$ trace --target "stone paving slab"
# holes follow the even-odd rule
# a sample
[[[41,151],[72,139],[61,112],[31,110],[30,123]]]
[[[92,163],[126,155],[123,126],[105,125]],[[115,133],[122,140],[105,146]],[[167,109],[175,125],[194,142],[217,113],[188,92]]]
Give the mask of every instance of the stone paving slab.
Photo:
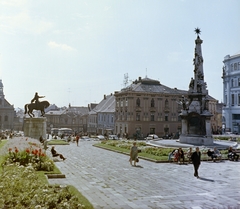
[[[66,175],[66,179],[49,179],[50,184],[74,185],[93,205],[95,209],[139,209],[178,208],[203,209],[207,208],[240,209],[240,162],[225,161],[221,162],[202,162],[199,171],[199,180],[193,176],[193,164],[184,165],[180,165],[173,163],[156,163],[140,159],[139,165],[142,167],[131,167],[128,161],[129,156],[109,151],[91,145],[98,142],[86,141],[81,141],[78,148],[73,142],[68,146],[55,146],[56,150],[64,155],[67,159],[63,161],[56,162],[57,167]]]

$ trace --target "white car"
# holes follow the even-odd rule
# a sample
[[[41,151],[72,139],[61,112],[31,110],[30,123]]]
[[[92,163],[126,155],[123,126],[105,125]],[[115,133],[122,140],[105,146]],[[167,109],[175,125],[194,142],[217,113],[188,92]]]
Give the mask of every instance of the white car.
[[[106,138],[102,135],[98,135],[96,138],[100,140],[104,140]]]
[[[108,138],[110,140],[118,140],[118,136],[116,135],[109,135]]]
[[[158,136],[154,134],[151,134],[149,135],[144,139],[148,140],[159,139],[159,137]]]
[[[87,136],[82,136],[81,139],[85,141],[91,141],[91,139]]]

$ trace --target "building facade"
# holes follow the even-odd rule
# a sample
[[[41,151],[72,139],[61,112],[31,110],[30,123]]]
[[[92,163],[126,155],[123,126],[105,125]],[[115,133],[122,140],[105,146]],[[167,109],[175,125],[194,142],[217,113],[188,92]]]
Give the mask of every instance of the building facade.
[[[115,123],[115,98],[113,94],[109,94],[111,95],[104,95],[103,99],[100,103],[96,105],[96,107],[89,112],[88,123],[88,133],[94,134],[107,135],[115,133],[114,131]]]
[[[159,81],[147,78],[142,79],[140,76],[139,79],[135,81],[129,86],[114,94],[116,101],[116,105],[115,109],[116,113],[115,132],[121,136],[128,135],[131,139],[131,137],[138,138],[143,138],[149,134],[156,134],[161,137],[169,135],[177,135],[181,130],[181,120],[179,114],[181,110],[181,105],[177,102],[182,98],[182,94],[187,97],[188,91],[180,90],[176,88],[173,89],[166,86],[162,85]]]
[[[50,133],[51,129],[54,128],[68,128],[72,129],[74,133],[86,133],[87,131],[87,124],[88,114],[89,112],[88,107],[79,107],[71,106],[70,103],[68,108],[58,108],[54,105],[56,107],[49,110],[45,113],[45,117],[47,118],[47,133]]]
[[[224,60],[223,73],[222,77],[223,81],[223,98],[224,102],[223,111],[223,122],[222,129],[223,127],[223,132],[227,132],[240,133],[240,54],[237,54],[232,56],[228,55],[224,57]]]
[[[5,98],[4,92],[3,89],[4,88],[1,78],[0,80],[0,130],[4,131],[5,130],[7,129],[12,130],[14,129],[14,119],[15,115],[14,106],[9,103]]]

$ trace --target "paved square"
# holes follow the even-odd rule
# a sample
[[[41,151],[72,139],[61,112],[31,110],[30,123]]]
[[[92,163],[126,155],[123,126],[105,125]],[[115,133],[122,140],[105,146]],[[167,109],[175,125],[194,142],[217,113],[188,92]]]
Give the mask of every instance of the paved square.
[[[68,159],[64,161],[56,162],[57,167],[66,175],[66,179],[49,179],[50,183],[74,185],[93,205],[95,209],[153,209],[188,208],[197,209],[216,208],[236,209],[240,208],[240,162],[225,161],[221,162],[202,162],[199,171],[199,180],[193,176],[193,164],[184,165],[180,165],[172,163],[155,163],[140,159],[139,165],[142,167],[131,167],[128,161],[129,156],[113,152],[91,146],[97,142],[87,141],[80,141],[78,148],[75,143],[64,146],[55,146],[56,150]]]

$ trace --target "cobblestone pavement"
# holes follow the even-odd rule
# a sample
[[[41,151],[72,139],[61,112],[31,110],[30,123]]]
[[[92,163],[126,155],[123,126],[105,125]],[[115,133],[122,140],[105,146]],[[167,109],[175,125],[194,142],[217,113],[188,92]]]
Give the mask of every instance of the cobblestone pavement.
[[[221,162],[202,162],[199,171],[199,180],[193,176],[193,164],[184,165],[180,165],[172,163],[156,163],[140,159],[139,167],[131,167],[128,161],[129,156],[109,151],[91,146],[97,142],[87,141],[80,141],[78,148],[74,143],[64,146],[55,146],[56,150],[64,155],[67,159],[64,161],[55,162],[57,166],[66,177],[65,179],[48,179],[51,184],[73,185],[92,203],[95,209],[152,209],[189,208],[196,209],[217,208],[236,209],[240,208],[240,162],[225,161]]]

